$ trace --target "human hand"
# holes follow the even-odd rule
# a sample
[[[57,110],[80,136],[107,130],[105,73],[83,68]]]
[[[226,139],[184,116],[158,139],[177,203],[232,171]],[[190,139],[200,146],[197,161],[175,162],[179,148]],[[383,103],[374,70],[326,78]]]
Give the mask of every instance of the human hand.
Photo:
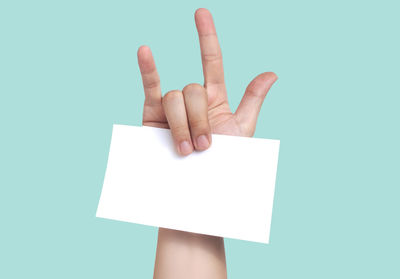
[[[195,14],[195,21],[199,37],[204,78],[204,85],[196,84],[190,84],[184,87],[182,91],[178,90],[169,91],[163,98],[161,94],[160,80],[150,48],[146,46],[140,47],[138,51],[138,61],[145,93],[145,100],[143,112],[143,125],[164,128],[170,128],[178,152],[182,155],[188,155],[194,150],[205,150],[211,145],[211,133],[241,136],[250,136],[254,135],[258,115],[265,96],[278,77],[272,72],[262,73],[252,80],[248,86],[240,104],[235,113],[231,112],[228,102],[223,69],[222,56],[212,17],[209,11],[205,9],[198,9]],[[157,249],[154,273],[154,278],[227,278],[224,244],[223,238],[167,229],[159,228]]]
[[[264,72],[253,79],[247,87],[244,95],[235,113],[231,112],[228,102],[223,69],[222,55],[211,13],[206,9],[201,8],[196,11],[195,20],[200,43],[204,80],[204,86],[195,83],[185,86],[182,91],[178,90],[169,91],[163,98],[161,94],[160,80],[150,48],[146,46],[141,46],[138,51],[138,62],[141,73],[145,95],[145,99],[143,111],[143,125],[164,128],[170,128],[178,152],[182,155],[188,155],[194,150],[205,150],[211,145],[211,133],[241,136],[252,136],[255,131],[258,115],[265,97],[273,83],[277,80],[277,76],[271,72]]]

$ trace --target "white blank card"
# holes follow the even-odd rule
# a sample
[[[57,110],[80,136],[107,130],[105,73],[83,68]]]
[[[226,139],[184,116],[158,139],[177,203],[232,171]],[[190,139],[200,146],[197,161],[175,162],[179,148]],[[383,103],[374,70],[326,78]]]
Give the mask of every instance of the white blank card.
[[[206,151],[192,153],[186,157],[179,156],[175,150],[169,129],[140,126],[114,125],[104,182],[96,216],[98,217],[147,225],[250,241],[268,243],[269,239],[272,210],[279,149],[279,140],[229,136],[212,134],[212,146]]]

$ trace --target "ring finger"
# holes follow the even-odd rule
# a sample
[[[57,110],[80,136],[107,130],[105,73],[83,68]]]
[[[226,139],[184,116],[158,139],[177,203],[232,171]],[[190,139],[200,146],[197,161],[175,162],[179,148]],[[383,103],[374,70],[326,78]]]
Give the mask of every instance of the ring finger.
[[[184,156],[190,154],[193,150],[193,145],[191,139],[188,123],[185,105],[184,98],[182,92],[178,90],[174,90],[168,92],[162,99],[162,104],[171,132],[174,142],[179,153]]]

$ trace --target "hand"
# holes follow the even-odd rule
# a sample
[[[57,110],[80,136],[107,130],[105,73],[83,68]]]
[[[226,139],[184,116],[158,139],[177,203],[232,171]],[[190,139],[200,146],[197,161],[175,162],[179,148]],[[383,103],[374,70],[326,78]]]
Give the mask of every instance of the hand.
[[[178,90],[169,91],[163,98],[161,94],[160,80],[150,48],[146,46],[140,47],[138,51],[138,61],[142,77],[145,94],[145,100],[143,114],[143,125],[164,128],[170,128],[178,152],[182,155],[188,155],[194,150],[205,150],[211,145],[211,133],[244,136],[250,136],[254,134],[258,115],[265,97],[270,88],[277,78],[274,73],[266,72],[259,75],[250,82],[239,106],[234,115],[230,110],[228,102],[223,69],[222,56],[212,17],[209,11],[205,9],[198,9],[195,14],[195,21],[199,36],[204,78],[204,86],[197,84],[190,84],[184,87],[182,91]],[[185,278],[227,278],[224,242],[222,237],[211,236],[161,228],[159,228],[154,275],[154,279]]]
[[[235,113],[231,112],[228,102],[223,69],[222,55],[211,13],[205,9],[198,9],[195,14],[195,21],[199,37],[204,78],[204,86],[197,84],[188,84],[182,91],[178,90],[169,91],[163,98],[161,94],[160,80],[150,48],[146,46],[141,46],[138,51],[138,61],[143,83],[145,95],[145,100],[143,112],[143,125],[165,128],[170,128],[178,152],[182,155],[188,155],[194,150],[205,150],[211,145],[211,133],[241,136],[250,136],[254,135],[258,115],[265,97],[270,88],[278,78],[273,72],[266,72],[259,75],[250,82],[240,103]]]

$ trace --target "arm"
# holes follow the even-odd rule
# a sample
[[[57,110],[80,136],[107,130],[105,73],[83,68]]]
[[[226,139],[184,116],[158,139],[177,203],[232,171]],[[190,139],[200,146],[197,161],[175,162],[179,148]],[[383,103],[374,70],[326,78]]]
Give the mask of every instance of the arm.
[[[190,84],[181,90],[174,90],[170,91],[162,97],[159,77],[150,48],[146,46],[140,47],[138,51],[138,61],[141,73],[145,95],[145,101],[143,111],[143,125],[170,129],[178,152],[183,156],[187,156],[194,150],[204,150],[210,147],[212,140],[211,133],[244,136],[252,136],[254,133],[258,115],[265,96],[278,77],[272,72],[262,73],[252,80],[248,86],[240,104],[235,113],[231,112],[228,102],[223,70],[222,55],[212,17],[209,11],[205,9],[198,9],[195,14],[195,20],[200,42],[204,79],[204,86],[197,84]],[[224,244],[223,238],[161,228],[159,230],[154,275],[154,279],[205,278],[227,278]]]
[[[207,278],[212,279],[223,278],[227,278],[226,269],[224,243],[223,238],[186,232],[160,228],[159,230],[156,256],[154,274],[154,279],[159,279],[198,278]]]

